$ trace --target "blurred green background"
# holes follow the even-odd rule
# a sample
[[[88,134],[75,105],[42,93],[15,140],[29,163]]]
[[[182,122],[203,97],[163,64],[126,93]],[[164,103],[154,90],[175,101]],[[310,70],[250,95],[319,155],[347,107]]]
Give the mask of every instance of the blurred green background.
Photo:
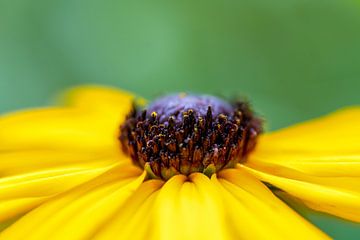
[[[229,0],[167,1],[61,0],[57,1],[39,0],[0,0],[0,113],[27,107],[46,105],[59,91],[75,85],[87,83],[117,86],[137,93],[150,99],[166,92],[185,91],[214,93],[224,96],[244,96],[251,100],[257,111],[267,118],[268,129],[276,129],[330,112],[344,106],[360,104],[360,0]],[[360,239],[360,226],[299,208],[300,212],[332,236],[341,239]]]

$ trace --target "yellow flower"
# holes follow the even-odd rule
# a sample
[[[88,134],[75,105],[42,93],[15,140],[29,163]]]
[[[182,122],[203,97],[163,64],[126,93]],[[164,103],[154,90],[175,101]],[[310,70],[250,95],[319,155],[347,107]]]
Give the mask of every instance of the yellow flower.
[[[133,166],[128,156],[121,152],[120,144],[117,138],[120,125],[131,108],[134,98],[130,93],[99,87],[84,87],[73,90],[67,97],[66,106],[26,111],[0,116],[0,223],[10,223],[0,234],[0,239],[202,239],[325,239],[329,237],[304,219],[274,195],[267,186],[274,186],[285,194],[301,201],[311,208],[356,222],[360,222],[360,109],[356,107],[339,111],[326,117],[261,136],[255,149],[248,157],[245,163],[239,164],[234,168],[220,171],[209,178],[201,173],[194,173],[189,176],[176,175],[167,181],[157,179],[145,180],[146,174],[140,168]]]

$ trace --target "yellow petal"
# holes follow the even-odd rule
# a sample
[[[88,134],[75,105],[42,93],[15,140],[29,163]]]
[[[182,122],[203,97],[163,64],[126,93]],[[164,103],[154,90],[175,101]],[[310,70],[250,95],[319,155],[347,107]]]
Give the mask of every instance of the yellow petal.
[[[219,180],[214,174],[212,181],[217,184],[225,201],[224,205],[229,206],[227,212],[234,231],[234,239],[328,239],[328,237],[323,233],[300,216],[277,198],[259,181],[251,175],[240,169],[230,169],[219,172]]]
[[[82,86],[74,88],[66,93],[63,97],[66,105],[79,108],[86,109],[90,111],[95,111],[100,113],[105,114],[121,122],[124,118],[130,111],[132,107],[135,100],[135,96],[128,92],[118,89],[108,87],[94,86]]]
[[[136,173],[139,173],[138,169],[128,169],[121,167],[117,167],[90,181],[58,196],[47,202],[29,213],[16,222],[0,234],[0,239],[75,239],[88,238],[94,234],[116,211],[122,204],[142,182],[144,178],[144,174],[136,179]]]
[[[204,174],[196,173],[189,176],[187,180],[185,176],[179,175],[175,176],[165,183],[158,196],[155,205],[152,210],[153,219],[150,233],[151,239],[229,239],[229,233],[226,227],[226,221],[221,198],[214,185]]]
[[[21,215],[35,208],[40,205],[47,200],[51,198],[51,196],[46,196],[44,197],[30,197],[18,198],[7,200],[1,200],[0,203],[0,225],[7,221],[8,221]]]
[[[250,157],[246,164],[250,164],[254,163],[259,164],[272,164],[294,169],[314,176],[333,177],[360,177],[360,154],[341,152],[339,149],[339,153],[325,153],[306,152],[301,149],[299,152],[294,151],[290,152],[282,152],[278,149],[270,151],[264,151],[260,148],[257,149]]]
[[[120,162],[125,160],[129,164],[129,159],[121,153],[118,140],[119,128],[120,123],[131,106],[131,95],[104,88],[87,87],[72,91],[69,95],[69,103],[67,107],[35,109],[12,113],[0,116],[0,222],[28,211],[56,195],[99,175]],[[115,108],[116,103],[117,109],[109,109],[111,104]]]
[[[181,219],[178,218],[178,205],[178,198],[180,190],[187,178],[182,175],[176,175],[167,181],[165,185],[161,189],[154,205],[154,209],[153,210],[154,214],[153,219],[152,231],[149,239],[159,240],[172,238],[174,240],[181,239],[181,229],[177,227],[181,224]]]
[[[309,132],[314,132],[315,135],[318,136],[317,134],[323,134],[327,133],[328,137],[332,135],[333,131],[336,133],[340,133],[341,129],[347,128],[349,132],[343,132],[342,134],[348,135],[352,136],[354,132],[349,130],[354,130],[354,131],[359,133],[360,127],[357,123],[360,118],[360,106],[354,106],[338,110],[325,116],[305,122],[294,125],[284,129],[281,129],[272,133],[271,134],[275,137],[285,136],[289,137],[304,136],[308,135]],[[332,131],[329,132],[330,128]]]
[[[39,162],[34,159],[27,161],[30,157],[25,155],[33,156],[32,152],[37,151],[41,151],[40,155],[46,155],[46,158],[51,157],[51,151],[66,152],[76,155],[77,152],[81,152],[85,156],[90,156],[89,160],[95,159],[94,153],[102,155],[110,153],[115,154],[120,154],[119,143],[117,138],[119,134],[120,118],[122,119],[131,106],[131,102],[132,96],[119,91],[102,88],[90,87],[83,87],[72,91],[69,95],[69,100],[71,103],[68,107],[58,108],[47,108],[22,111],[0,116],[0,153],[5,155],[0,156],[0,177],[3,172],[12,171],[16,172],[17,167],[13,168],[12,166],[19,166],[19,169],[23,169],[22,164],[29,166],[41,162],[44,157],[40,157]],[[102,113],[100,109],[107,112],[108,106],[116,104],[117,108],[111,113]],[[65,159],[76,158],[73,156],[69,156]],[[88,101],[88,107],[83,106]],[[115,99],[121,100],[120,104]],[[99,109],[99,111],[94,111],[94,109]],[[85,157],[75,157],[84,159]],[[18,159],[13,162],[12,159]]]
[[[346,219],[359,222],[360,210],[359,206],[360,186],[360,107],[354,107],[333,113],[328,116],[272,133],[266,134],[260,138],[259,143],[254,151],[244,164],[246,168],[261,179],[300,199],[314,209],[339,216]]]
[[[352,162],[360,157],[360,107],[355,107],[336,112],[322,118],[293,126],[288,128],[264,135],[260,139],[255,152],[251,156],[250,160],[254,156],[265,161],[267,157],[272,158],[273,154],[284,157],[276,161],[286,161],[285,154],[291,158],[287,161],[294,162],[297,155],[300,161],[305,157],[305,161],[311,163],[312,160],[324,161],[329,156],[328,162],[339,160],[341,162],[343,157],[346,162]]]
[[[0,152],[0,222],[28,211],[55,195],[65,191],[91,179],[106,171],[113,166],[120,163],[124,167],[131,164],[129,160],[124,161],[125,157],[118,153],[112,152],[95,153],[93,152],[61,152],[58,150],[26,150],[22,151],[8,151]]]
[[[109,166],[122,161],[130,162],[128,158],[124,156],[119,152],[111,152],[95,153],[90,151],[88,152],[79,152],[68,150],[69,151],[52,150],[43,150],[33,150],[11,151],[0,152],[0,179],[5,177],[36,172],[63,168],[82,169],[86,168],[90,169],[105,166]]]
[[[335,184],[336,179],[329,179],[333,183],[327,184],[327,178],[323,179],[315,178],[310,178],[306,176],[301,177],[301,174],[293,174],[297,179],[292,179],[292,175],[282,176],[272,175],[261,168],[255,169],[255,167],[251,168],[246,166],[240,166],[257,177],[262,181],[272,184],[288,194],[299,199],[308,206],[316,210],[324,212],[357,222],[360,222],[360,195],[358,189],[344,188],[341,184],[342,179],[340,178],[336,180],[340,182],[340,184]],[[359,179],[355,180],[359,182]]]
[[[150,215],[153,205],[158,193],[158,191],[164,183],[163,181],[159,180],[150,180],[143,183],[121,207],[116,211],[116,215],[106,223],[102,229],[95,235],[94,239],[113,239],[115,235],[117,239],[138,239],[147,239],[147,232],[152,230],[152,223],[150,219]]]
[[[50,150],[57,149],[70,149],[74,151],[101,151],[110,150],[115,151],[119,148],[117,138],[119,125],[119,120],[101,116],[98,114],[86,112],[85,110],[68,108],[46,108],[44,109],[32,110],[13,113],[0,117],[0,151],[30,150],[39,149],[46,149]]]
[[[90,169],[78,169],[64,168],[54,169],[50,171],[38,172],[14,176],[0,179],[0,221],[3,221],[23,213],[35,207],[45,201],[49,198],[57,194],[65,191],[75,186],[94,178],[109,169],[110,165],[105,167]]]
[[[197,205],[196,207],[199,211],[198,221],[196,220],[193,222],[201,222],[199,233],[200,237],[205,237],[205,239],[231,239],[230,233],[231,229],[229,229],[226,221],[225,208],[229,206],[224,206],[223,200],[219,194],[218,189],[205,174],[195,173],[189,177],[194,184],[198,193],[198,197],[193,200]],[[184,220],[188,219],[190,211],[186,211],[186,206],[183,206],[185,210],[183,212],[188,214]],[[194,228],[194,232],[195,230],[198,228]],[[198,237],[193,239],[199,239]],[[192,197],[191,195],[188,196]]]
[[[305,173],[293,168],[291,168],[277,164],[268,163],[260,162],[262,163],[251,162],[244,164],[244,166],[273,175],[286,178],[302,181],[314,183],[314,184],[325,185],[331,187],[335,187],[350,190],[355,192],[359,192],[360,188],[360,177],[348,176],[320,176],[312,175]],[[240,167],[243,165],[239,165]]]

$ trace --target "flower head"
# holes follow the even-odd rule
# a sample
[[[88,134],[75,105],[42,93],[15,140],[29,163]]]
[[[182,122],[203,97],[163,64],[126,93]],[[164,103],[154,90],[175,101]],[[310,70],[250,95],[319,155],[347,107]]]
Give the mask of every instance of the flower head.
[[[247,104],[240,102],[232,105],[216,97],[203,95],[190,95],[182,94],[162,97],[150,104],[147,109],[139,113],[135,107],[121,128],[121,140],[124,151],[130,155],[136,165],[146,169],[151,176],[167,180],[177,174],[188,175],[195,172],[202,172],[209,176],[220,170],[235,166],[255,145],[256,139],[261,130],[261,125],[259,119],[255,118]]]
[[[133,95],[118,90],[96,87],[82,87],[74,90],[67,95],[67,104],[63,107],[31,110],[0,116],[0,222],[8,222],[9,226],[0,233],[0,239],[263,239],[328,239],[326,235],[304,219],[274,195],[269,186],[273,186],[285,196],[295,198],[314,209],[356,222],[360,222],[360,140],[360,111],[358,107],[346,109],[322,118],[275,132],[257,136],[261,129],[258,121],[245,105],[232,105],[212,97],[186,96],[170,96],[148,105],[146,114],[139,111],[132,112]],[[154,161],[160,162],[160,168],[172,166],[169,161],[181,155],[181,146],[191,149],[192,156],[185,160],[203,165],[191,170],[192,164],[179,162],[175,167],[176,173],[165,174],[154,169],[143,171],[146,165]],[[220,165],[215,164],[215,146],[226,147],[227,157],[223,157]],[[235,145],[239,150],[233,159],[227,141]],[[120,135],[125,151],[119,148],[119,125],[123,127]],[[205,144],[208,135],[215,134],[215,141]],[[216,171],[207,172],[203,170],[213,163]],[[161,150],[167,154],[169,162],[161,159]],[[212,154],[210,165],[205,160],[206,154]],[[176,140],[176,150],[172,151],[171,140]],[[209,124],[204,132],[197,133],[203,125]],[[201,157],[197,157],[196,145],[201,149]],[[183,139],[177,140],[175,132],[180,132]],[[235,158],[232,168],[224,167]],[[189,147],[191,140],[195,140],[194,147]],[[251,147],[256,141],[256,147],[250,152]],[[166,135],[163,143],[160,134]],[[185,172],[182,166],[189,167]]]

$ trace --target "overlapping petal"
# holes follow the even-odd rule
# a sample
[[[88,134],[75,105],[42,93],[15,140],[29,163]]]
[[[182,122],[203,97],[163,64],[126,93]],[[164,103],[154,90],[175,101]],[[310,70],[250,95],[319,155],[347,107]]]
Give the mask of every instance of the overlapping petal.
[[[0,117],[0,140],[2,144],[0,146],[0,151],[12,151],[42,149],[62,149],[60,150],[71,149],[72,151],[87,150],[100,150],[114,148],[116,141],[116,127],[114,119],[109,119],[87,111],[82,109],[72,108],[46,108],[36,110],[17,112]]]
[[[98,228],[102,227],[104,223],[116,213],[119,208],[128,198],[141,184],[144,180],[144,176],[138,168],[131,166],[125,167],[121,165],[110,170],[98,177],[69,191],[55,197],[29,213],[16,222],[0,234],[0,239],[74,239],[89,238],[95,233]]]
[[[130,94],[105,88],[92,88],[88,87],[73,90],[66,107],[48,108],[11,113],[0,117],[0,222],[24,213],[53,197],[76,186],[96,177],[123,161],[123,165],[130,165],[130,160],[121,153],[117,139],[120,123],[131,106],[130,102],[133,98]],[[114,104],[120,109],[114,115]]]
[[[153,230],[152,211],[154,207],[154,203],[159,193],[159,189],[163,186],[164,182],[160,180],[148,180],[139,186],[139,187],[115,213],[113,217],[106,222],[103,226],[93,237],[95,239],[129,239],[149,239],[149,236]]]
[[[136,99],[138,103],[144,100],[137,98],[132,94],[128,92],[121,90],[113,88],[107,87],[102,87],[94,85],[90,85],[88,86],[82,86],[74,88],[71,90],[66,92],[62,97],[63,103],[68,106],[79,108],[90,111],[99,113],[101,115],[106,115],[106,117],[117,121],[117,127],[123,121],[125,116],[129,113]]]
[[[224,206],[222,203],[221,197],[214,184],[205,175],[198,173],[190,175],[189,179],[182,175],[175,176],[166,182],[160,191],[153,210],[153,216],[154,220],[151,229],[151,239],[185,239],[229,239],[230,235],[226,217],[224,213]]]
[[[79,168],[75,169],[67,167],[43,171],[39,171],[31,173],[13,176],[0,179],[0,222],[19,215],[37,206],[43,202],[59,193],[63,192],[91,179],[99,175],[109,169],[109,166],[100,167],[91,169],[87,168]]]
[[[355,107],[340,111],[323,118],[265,135],[261,138],[257,147],[253,153],[242,167],[256,176],[263,181],[271,184],[299,199],[309,206],[317,210],[335,215],[353,221],[360,222],[360,108]]]
[[[221,196],[223,197],[228,216],[228,222],[235,234],[233,239],[329,239],[326,235],[308,222],[277,198],[273,194],[268,188],[257,179],[241,169],[228,169],[219,173],[218,178],[214,175],[211,180],[219,187]]]
[[[181,175],[175,176],[169,180],[158,191],[148,190],[149,186],[138,191],[124,205],[116,218],[112,218],[100,232],[95,235],[97,239],[110,239],[114,236],[124,239],[144,239],[144,235],[148,239],[286,239],[330,239],[326,235],[304,219],[280,200],[263,184],[252,175],[241,169],[233,169],[220,172],[218,176],[214,175],[211,179],[200,173],[194,173],[188,177]]]

